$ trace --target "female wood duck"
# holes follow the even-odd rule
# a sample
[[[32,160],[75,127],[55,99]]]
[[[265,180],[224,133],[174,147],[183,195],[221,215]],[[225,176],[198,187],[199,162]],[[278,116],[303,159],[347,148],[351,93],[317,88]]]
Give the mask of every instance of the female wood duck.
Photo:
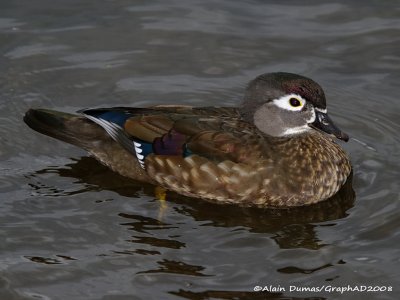
[[[212,107],[160,106],[145,108],[115,107],[83,110],[77,115],[42,109],[30,109],[23,119],[31,128],[39,132],[84,148],[101,162],[120,174],[137,180],[151,183],[187,196],[202,198],[221,203],[234,203],[246,206],[279,207],[302,206],[322,201],[334,195],[346,181],[351,171],[350,163],[344,151],[333,140],[333,136],[347,142],[348,136],[336,127],[327,114],[325,95],[321,87],[311,79],[295,74],[279,72],[260,75],[249,83],[241,106],[237,108],[231,107]]]

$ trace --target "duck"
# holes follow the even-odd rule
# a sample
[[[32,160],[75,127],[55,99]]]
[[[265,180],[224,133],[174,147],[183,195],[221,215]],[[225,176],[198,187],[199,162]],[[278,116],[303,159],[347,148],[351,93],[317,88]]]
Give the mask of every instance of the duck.
[[[311,79],[301,75],[283,72],[261,74],[247,84],[241,104],[236,107],[198,107],[179,105],[163,105],[148,107],[120,107],[83,109],[74,114],[39,108],[27,110],[23,121],[35,131],[82,148],[99,161],[119,174],[137,181],[145,182],[182,195],[223,204],[228,203],[243,206],[286,208],[310,205],[326,200],[335,195],[346,182],[352,171],[349,157],[336,140],[349,141],[349,136],[338,128],[327,114],[326,98],[322,87]]]

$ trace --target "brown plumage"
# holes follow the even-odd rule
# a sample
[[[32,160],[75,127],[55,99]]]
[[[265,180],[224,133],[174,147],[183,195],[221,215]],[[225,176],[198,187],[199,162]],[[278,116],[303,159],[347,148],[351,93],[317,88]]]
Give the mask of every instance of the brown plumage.
[[[84,110],[82,116],[67,114],[45,110],[29,110],[24,119],[29,126],[40,132],[84,148],[100,161],[122,175],[141,181],[152,183],[187,196],[201,198],[220,203],[236,203],[243,206],[284,207],[307,205],[324,200],[334,195],[346,181],[351,171],[349,160],[344,152],[327,133],[346,140],[347,136],[334,126],[326,114],[325,97],[321,88],[314,82],[302,76],[285,73],[274,73],[261,75],[248,86],[257,91],[247,91],[243,107],[233,108],[166,106],[147,108],[119,108]],[[261,113],[265,113],[265,119],[254,116]],[[259,97],[250,103],[251,97]],[[266,99],[259,99],[263,94]]]

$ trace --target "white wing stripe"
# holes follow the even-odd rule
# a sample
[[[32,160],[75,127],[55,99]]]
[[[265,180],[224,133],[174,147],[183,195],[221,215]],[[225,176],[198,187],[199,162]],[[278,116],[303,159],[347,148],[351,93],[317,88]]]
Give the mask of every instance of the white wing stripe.
[[[123,132],[123,128],[118,125],[109,121],[99,118],[84,114],[90,120],[101,126],[115,141],[119,142],[123,142],[119,134]],[[145,155],[139,154],[143,152],[141,148],[142,144],[133,141],[135,153],[141,168],[145,169],[145,164],[143,160]]]
[[[136,155],[136,156],[141,167],[141,168],[145,169],[144,157],[141,153],[143,152],[143,149],[140,147],[142,146],[141,144],[137,142],[133,142]]]
[[[92,116],[88,115],[85,115],[88,119],[96,123],[106,130],[106,131],[114,140],[118,141],[118,131],[123,129],[118,125],[100,118],[96,118]]]

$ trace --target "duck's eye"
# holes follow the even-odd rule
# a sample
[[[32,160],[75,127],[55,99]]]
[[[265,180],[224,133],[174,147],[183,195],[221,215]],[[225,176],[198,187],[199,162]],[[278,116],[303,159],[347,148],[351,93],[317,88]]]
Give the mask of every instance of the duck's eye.
[[[289,94],[273,100],[272,103],[282,109],[284,109],[290,111],[301,111],[307,103],[306,100],[299,95],[293,94]]]
[[[298,99],[294,98],[290,98],[289,101],[290,105],[293,107],[298,107],[302,104],[301,103]]]

